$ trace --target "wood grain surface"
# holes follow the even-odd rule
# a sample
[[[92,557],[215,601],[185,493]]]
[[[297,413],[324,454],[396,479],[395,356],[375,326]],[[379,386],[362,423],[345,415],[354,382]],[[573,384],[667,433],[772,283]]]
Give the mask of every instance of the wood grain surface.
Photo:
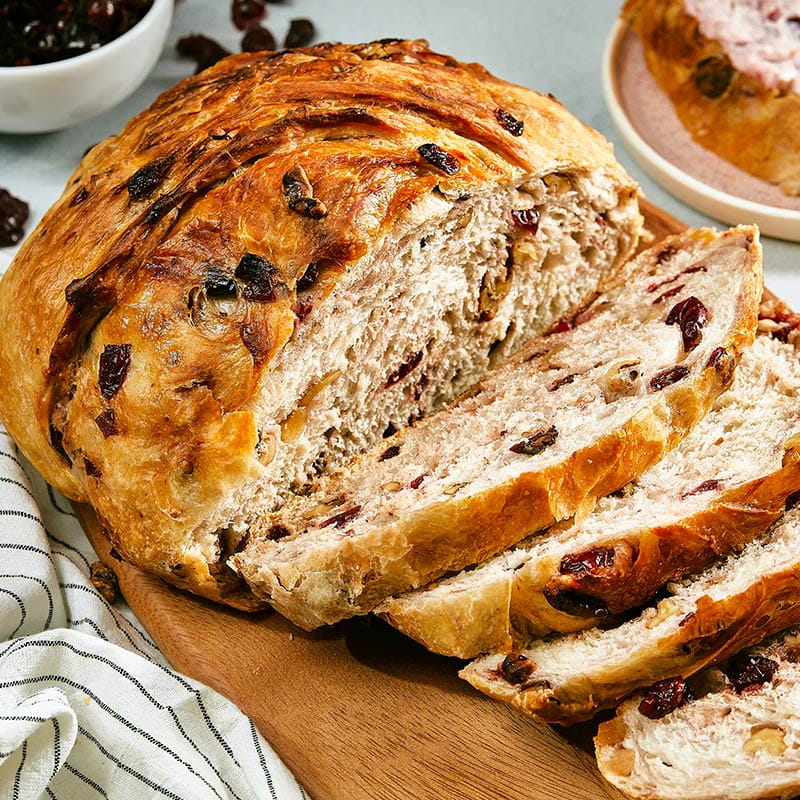
[[[377,619],[361,618],[311,633],[301,631],[273,612],[246,616],[179,591],[110,556],[110,548],[90,507],[76,505],[76,512],[98,554],[117,574],[123,596],[175,669],[220,691],[249,715],[314,800],[618,800],[622,796],[602,780],[595,766],[591,743],[595,725],[582,725],[566,730],[533,723],[512,710],[481,695],[456,676],[460,661],[433,655]],[[652,206],[644,204],[647,226],[655,241],[685,226]]]

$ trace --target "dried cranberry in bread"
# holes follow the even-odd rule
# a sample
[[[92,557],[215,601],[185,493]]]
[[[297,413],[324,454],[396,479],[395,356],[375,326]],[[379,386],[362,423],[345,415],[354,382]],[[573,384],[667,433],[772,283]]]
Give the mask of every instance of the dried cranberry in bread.
[[[743,357],[732,386],[684,441],[620,492],[603,499],[585,520],[565,525],[525,541],[491,560],[427,587],[386,600],[376,611],[394,626],[435,652],[468,659],[492,650],[511,650],[547,633],[578,631],[648,601],[666,581],[700,570],[718,556],[738,548],[765,531],[782,512],[786,498],[800,487],[800,420],[797,398],[800,393],[800,357],[794,346],[800,342],[797,329],[785,329],[772,302],[758,324],[764,331]]]
[[[664,714],[649,713],[650,692],[631,698],[620,706],[615,718],[601,724],[595,739],[597,762],[605,778],[631,797],[664,800],[746,800],[765,798],[788,800],[800,794],[800,632],[796,627],[733,657],[725,665],[699,673],[690,682],[690,688],[697,699],[688,696],[676,709]]]
[[[698,143],[750,173],[779,186],[788,195],[800,195],[800,4],[795,0],[776,0],[766,3],[761,0],[628,0],[622,12],[642,41],[648,67],[673,104],[683,124]]]
[[[253,522],[249,542],[231,561],[256,593],[302,627],[310,628],[369,611],[387,596],[424,584],[443,574],[480,561],[552,523],[590,510],[599,498],[619,488],[661,458],[695,426],[730,382],[743,349],[753,341],[761,288],[760,248],[755,228],[740,227],[719,235],[707,230],[686,232],[644,253],[628,265],[619,285],[596,298],[589,306],[494,371],[458,402],[388,439],[337,474],[323,477],[310,495],[293,498],[280,511]],[[625,363],[630,368],[610,379],[610,368]]]
[[[609,144],[552,99],[494,78],[482,68],[433,53],[424,42],[385,41],[362,45],[322,45],[297,52],[238,54],[177,85],[83,160],[63,196],[34,231],[0,284],[0,415],[21,448],[47,479],[73,499],[91,502],[123,557],[195,592],[242,607],[259,605],[225,563],[246,534],[249,517],[271,509],[325,468],[377,442],[385,431],[444,405],[504,357],[593,293],[599,281],[613,275],[635,246],[641,225],[636,187],[615,161]]]
[[[800,623],[800,508],[794,506],[764,536],[746,545],[740,554],[732,554],[700,573],[668,587],[665,596],[633,619],[615,628],[591,630],[536,642],[512,654],[497,653],[472,661],[459,675],[481,691],[541,721],[569,724],[591,717],[597,710],[614,706],[637,689],[663,681],[672,681],[659,686],[663,704],[683,698],[685,679],[699,670],[728,658],[731,654],[787,627]]]

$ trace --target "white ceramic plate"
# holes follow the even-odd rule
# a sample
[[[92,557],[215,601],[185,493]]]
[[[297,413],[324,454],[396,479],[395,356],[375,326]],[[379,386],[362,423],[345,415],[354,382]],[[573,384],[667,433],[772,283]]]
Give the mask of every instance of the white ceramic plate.
[[[729,224],[756,223],[766,235],[800,242],[800,197],[787,197],[776,187],[746,173],[697,144],[683,127],[670,102],[650,74],[646,66],[641,45],[626,23],[619,21],[611,31],[604,54],[603,79],[605,99],[613,120],[627,148],[643,169],[673,195],[702,212]]]

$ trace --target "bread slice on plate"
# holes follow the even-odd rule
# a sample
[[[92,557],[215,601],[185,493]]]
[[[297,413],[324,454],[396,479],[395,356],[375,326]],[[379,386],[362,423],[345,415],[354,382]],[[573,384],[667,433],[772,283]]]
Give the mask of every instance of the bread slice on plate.
[[[496,650],[511,650],[538,636],[587,628],[648,601],[665,582],[702,569],[717,556],[738,548],[765,531],[782,513],[786,497],[800,488],[800,356],[793,345],[797,334],[776,326],[767,309],[759,324],[765,329],[742,358],[733,384],[691,434],[660,461],[619,492],[601,500],[594,512],[581,522],[557,526],[545,536],[532,537],[483,564],[413,592],[387,599],[376,611],[391,624],[437,653],[465,658]]]
[[[635,249],[641,229],[637,186],[616,161],[609,144],[550,97],[498,80],[481,67],[432,52],[425,41],[386,41],[355,45],[324,43],[309,49],[234,55],[169,90],[123,129],[87,153],[61,198],[26,242],[0,285],[0,416],[21,448],[48,481],[78,501],[91,502],[121,556],[187,589],[246,609],[259,603],[225,563],[256,518],[320,475],[381,440],[383,433],[442,407],[612,278]]]
[[[786,195],[800,195],[800,60],[797,55],[800,8],[793,0],[766,3],[761,0],[627,0],[622,12],[642,41],[648,67],[672,102],[683,125],[700,145],[712,151],[749,173],[779,186]]]
[[[796,627],[731,658],[722,668],[700,672],[689,684],[697,699],[685,693],[679,698],[669,692],[669,683],[623,702],[614,719],[601,724],[595,741],[597,762],[604,777],[631,797],[653,800],[755,800],[759,798],[790,799],[800,794],[800,631]]]
[[[383,599],[490,556],[553,522],[588,512],[599,499],[637,476],[689,433],[732,379],[736,363],[754,337],[761,286],[760,256],[756,229],[741,227],[719,235],[707,230],[688,232],[646,252],[629,264],[619,285],[600,296],[556,331],[539,339],[476,386],[460,401],[390,438],[339,473],[322,479],[311,495],[298,497],[251,528],[250,541],[231,562],[254,592],[303,627],[310,628],[371,610]]]
[[[665,597],[628,622],[609,630],[597,629],[536,642],[517,652],[490,655],[469,663],[459,674],[476,688],[538,720],[568,724],[591,717],[600,709],[614,706],[637,689],[677,676],[684,678],[784,628],[800,623],[800,508],[793,507],[764,536],[746,545],[740,554],[732,554],[701,573],[669,587]]]

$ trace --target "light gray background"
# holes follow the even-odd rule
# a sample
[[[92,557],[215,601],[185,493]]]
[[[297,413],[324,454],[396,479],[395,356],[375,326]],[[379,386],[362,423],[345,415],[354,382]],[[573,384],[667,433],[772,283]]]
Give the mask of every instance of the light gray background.
[[[317,26],[320,40],[359,41],[387,37],[426,37],[434,48],[452,54],[461,59],[481,62],[499,76],[544,92],[554,92],[571,111],[615,142],[619,159],[642,186],[648,199],[691,225],[712,224],[711,220],[688,207],[651,181],[626,152],[615,131],[603,101],[600,67],[605,42],[622,0],[510,0],[492,2],[482,0],[289,0],[283,4],[270,6],[267,24],[282,38],[291,16],[309,16]],[[240,35],[230,23],[229,0],[183,0],[177,4],[173,28],[163,57],[153,75],[132,97],[116,108],[68,131],[40,136],[0,136],[0,185],[31,202],[34,223],[58,196],[86,147],[120,129],[130,116],[149,105],[153,99],[191,71],[191,65],[174,56],[174,43],[179,36],[194,31],[211,34],[230,49],[237,50]],[[773,290],[800,308],[800,284],[795,275],[800,266],[800,245],[765,238],[767,281]],[[0,248],[0,260],[13,251]]]

